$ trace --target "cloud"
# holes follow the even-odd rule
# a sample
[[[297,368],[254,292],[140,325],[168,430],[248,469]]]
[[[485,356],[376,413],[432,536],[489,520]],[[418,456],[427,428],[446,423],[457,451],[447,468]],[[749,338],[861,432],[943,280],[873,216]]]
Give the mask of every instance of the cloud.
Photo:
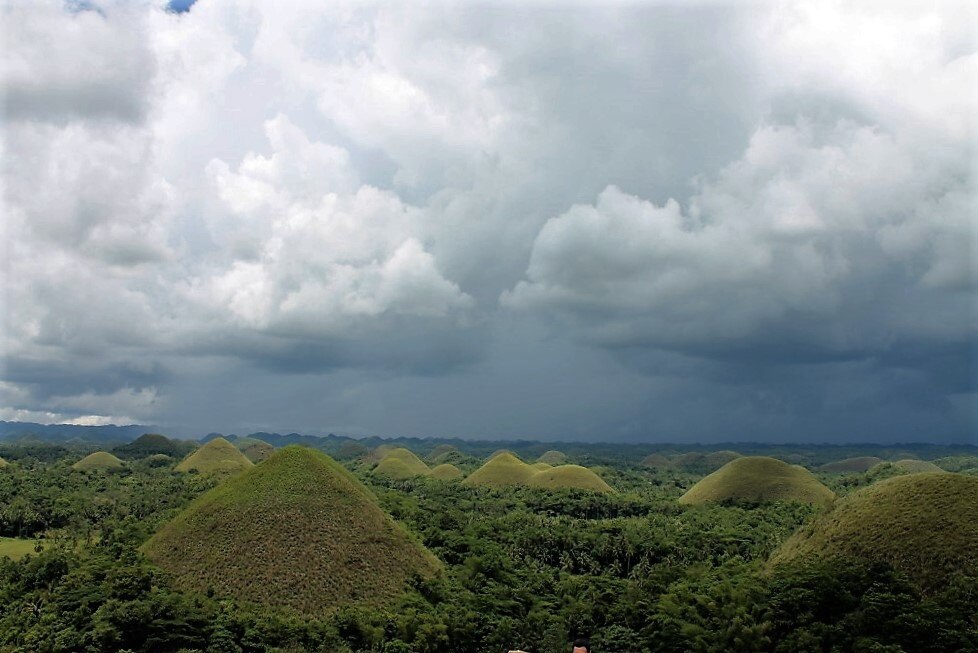
[[[837,414],[845,430],[884,424],[904,436],[936,424],[931,438],[969,429],[975,309],[975,43],[969,5],[851,7],[840,3],[573,6],[443,4],[421,12],[398,5],[210,0],[178,14],[158,3],[100,3],[97,8],[18,2],[2,9],[8,46],[0,56],[5,111],[2,142],[3,400],[9,411],[75,417],[112,415],[213,430],[226,423],[305,428],[346,425],[364,432],[437,429],[454,433],[643,437],[709,437],[723,415],[731,433],[821,432]]]
[[[140,44],[146,37],[144,14],[136,8],[128,8],[121,3],[107,12],[91,10],[67,11],[64,3],[50,0],[27,4],[14,2],[3,7],[5,41],[0,62],[0,85],[3,89],[2,103],[5,120],[49,121],[60,124],[80,119],[93,120],[115,120],[136,123],[143,121],[149,106],[148,87],[154,73],[154,61],[149,51]]]

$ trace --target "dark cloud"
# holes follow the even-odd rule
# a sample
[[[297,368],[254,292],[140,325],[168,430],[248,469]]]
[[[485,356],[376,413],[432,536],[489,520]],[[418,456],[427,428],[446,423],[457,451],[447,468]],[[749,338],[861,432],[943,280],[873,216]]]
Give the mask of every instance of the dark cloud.
[[[0,415],[103,422],[119,416],[184,432],[257,430],[630,440],[869,440],[974,439],[978,412],[974,154],[976,123],[973,9],[951,3],[934,6],[707,5],[442,5],[431,7],[305,3],[244,7],[235,2],[109,4],[81,12],[54,0],[4,8],[3,95],[3,398]]]

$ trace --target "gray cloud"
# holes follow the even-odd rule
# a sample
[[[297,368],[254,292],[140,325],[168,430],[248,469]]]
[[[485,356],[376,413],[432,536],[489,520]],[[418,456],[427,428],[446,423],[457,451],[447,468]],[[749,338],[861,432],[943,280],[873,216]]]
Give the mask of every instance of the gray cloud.
[[[292,3],[270,6],[233,0],[209,0],[178,16],[155,4],[107,4],[98,11],[70,12],[59,2],[7,6],[0,77],[3,87],[3,415],[53,415],[97,421],[119,416],[191,431],[256,429],[626,439],[905,439],[971,437],[975,431],[975,131],[976,44],[965,5],[842,8],[808,4],[576,6],[443,5],[425,10],[394,5]]]

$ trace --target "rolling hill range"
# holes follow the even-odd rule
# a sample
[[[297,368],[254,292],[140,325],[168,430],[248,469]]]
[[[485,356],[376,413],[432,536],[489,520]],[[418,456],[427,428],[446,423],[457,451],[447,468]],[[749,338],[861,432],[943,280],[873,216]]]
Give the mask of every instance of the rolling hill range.
[[[662,469],[673,467],[672,461],[665,455],[658,453],[654,453],[644,458],[641,463],[642,466],[646,467]]]
[[[72,469],[78,471],[105,471],[123,468],[125,465],[119,458],[107,452],[95,452],[85,457],[72,465]]]
[[[342,605],[383,605],[399,595],[412,575],[432,576],[440,569],[440,563],[379,507],[374,496],[344,468],[324,454],[306,448],[290,446],[276,452],[270,459],[201,496],[143,545],[144,553],[171,574],[180,587],[203,592],[212,587],[219,595],[309,615],[320,615]]]
[[[764,502],[775,501],[792,501],[815,504],[829,504],[834,498],[835,494],[806,469],[769,457],[754,456],[737,458],[698,482],[679,499],[679,503],[692,505],[730,500],[740,500]]]
[[[873,456],[862,456],[835,461],[821,465],[817,470],[832,473],[861,473],[867,471],[876,465],[883,462],[880,458]]]
[[[931,462],[927,461],[912,459],[905,459],[892,462],[882,462],[872,467],[869,471],[872,474],[884,474],[888,473],[905,474],[911,474],[933,472],[942,472],[945,470]]]
[[[236,473],[252,467],[253,463],[235,446],[223,438],[219,437],[209,441],[182,461],[175,467],[175,471],[182,472],[188,472],[195,471],[201,474],[218,474],[223,475]]]
[[[978,576],[978,478],[949,473],[920,473],[894,477],[871,485],[837,501],[833,508],[787,540],[771,559],[773,565],[808,558],[859,558],[888,563],[926,589],[936,589],[958,570]]]

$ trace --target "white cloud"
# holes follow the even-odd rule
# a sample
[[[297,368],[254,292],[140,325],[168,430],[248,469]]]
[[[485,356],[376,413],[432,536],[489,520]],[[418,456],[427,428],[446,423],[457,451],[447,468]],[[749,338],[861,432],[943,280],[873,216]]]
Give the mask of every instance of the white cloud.
[[[543,336],[516,308],[551,322],[557,362],[582,342],[629,346],[634,358],[656,359],[656,347],[727,358],[737,353],[789,363],[799,357],[920,350],[935,354],[902,363],[917,371],[973,336],[976,195],[974,178],[976,48],[969,5],[940,3],[934,7],[842,4],[546,6],[448,4],[418,9],[385,4],[205,0],[177,16],[156,3],[99,3],[99,10],[68,10],[61,2],[7,4],[2,11],[7,44],[0,56],[5,116],[2,132],[3,348],[8,410],[78,419],[114,415],[149,421],[169,409],[199,421],[207,409],[187,390],[180,407],[167,403],[177,388],[208,387],[230,412],[236,397],[218,397],[231,375],[256,365],[284,373],[347,369],[369,387],[372,374],[437,374],[489,356],[475,376],[494,366],[493,334],[527,331],[520,352],[534,352]],[[854,373],[866,396],[885,397],[893,379],[867,364]],[[513,371],[489,382],[529,397],[546,379]],[[708,388],[728,406],[742,401],[736,390],[696,379],[680,387]],[[963,392],[958,370],[926,383]],[[430,380],[428,415],[440,408],[438,386],[451,380]],[[549,416],[526,409],[528,423],[549,424]],[[620,397],[630,371],[603,395]],[[606,416],[628,408],[607,399]],[[575,373],[553,363],[561,382]],[[784,386],[816,395],[796,379]],[[296,375],[293,387],[317,394]],[[285,377],[262,377],[267,390]],[[656,364],[635,365],[654,376]]]
[[[673,200],[660,207],[610,186],[593,206],[577,206],[547,222],[536,239],[525,279],[501,297],[505,306],[555,312],[571,319],[586,338],[616,345],[639,344],[721,350],[746,344],[783,346],[785,340],[834,352],[885,350],[896,341],[964,339],[974,333],[967,297],[959,292],[976,274],[968,237],[974,225],[975,189],[967,179],[967,157],[960,151],[934,155],[874,128],[842,123],[827,131],[803,124],[789,127],[764,127],[756,133],[743,157],[726,168],[715,181],[704,183],[685,211]],[[937,324],[918,312],[925,306],[947,318]]]
[[[30,3],[7,3],[0,9],[5,23],[3,48],[0,52],[0,85],[3,89],[4,120],[48,120],[62,124],[77,119],[140,121],[148,106],[147,88],[153,73],[153,57],[142,44],[146,37],[144,11],[121,3],[108,12],[96,11],[66,11],[65,3],[54,0],[41,0]]]

